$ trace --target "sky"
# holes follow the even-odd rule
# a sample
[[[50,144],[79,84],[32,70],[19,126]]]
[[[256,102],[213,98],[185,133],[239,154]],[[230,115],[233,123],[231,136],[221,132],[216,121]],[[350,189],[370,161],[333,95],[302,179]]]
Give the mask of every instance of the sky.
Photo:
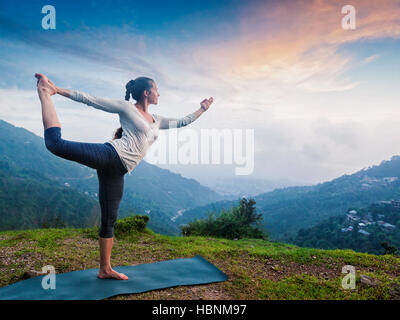
[[[320,183],[377,164],[400,153],[399,103],[400,99],[400,0],[355,1],[288,0],[272,1],[93,1],[0,1],[0,118],[43,137],[43,128],[34,72],[44,73],[59,87],[87,92],[93,95],[114,99],[124,99],[126,82],[139,76],[148,76],[156,81],[160,96],[158,105],[150,105],[149,112],[171,117],[182,117],[198,109],[203,98],[214,97],[214,104],[189,127],[199,132],[204,128],[254,129],[254,171],[248,178],[295,181],[301,184]],[[119,117],[55,95],[53,100],[62,125],[63,139],[99,143],[109,140],[119,124]],[[200,181],[234,176],[236,165],[222,164],[154,164]],[[56,10],[56,29],[42,29],[42,6],[52,4]],[[345,3],[355,7],[356,29],[342,28],[342,8]]]

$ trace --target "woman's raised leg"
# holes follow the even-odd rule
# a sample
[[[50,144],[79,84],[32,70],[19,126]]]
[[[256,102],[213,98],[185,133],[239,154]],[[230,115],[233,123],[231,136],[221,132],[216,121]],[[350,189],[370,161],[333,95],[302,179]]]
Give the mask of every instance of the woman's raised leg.
[[[39,98],[41,102],[42,108],[42,117],[44,128],[45,129],[52,127],[62,127],[57,116],[55,108],[50,95],[54,94],[51,87],[49,83],[45,81],[43,77],[40,77],[38,81],[37,88]]]
[[[46,148],[54,154],[65,159],[77,162],[92,168],[95,169],[107,167],[112,157],[112,147],[102,143],[85,143],[65,140],[61,138],[61,126],[54,105],[47,87],[45,85],[41,86],[42,78],[38,82],[38,92],[42,107],[42,114],[44,129],[44,136]]]
[[[50,127],[45,130],[44,135],[45,144],[47,149],[54,154],[62,158],[69,160],[74,161],[94,169],[103,169],[109,167],[115,161],[115,157],[113,147],[105,143],[88,143],[65,140],[61,137],[61,127]]]

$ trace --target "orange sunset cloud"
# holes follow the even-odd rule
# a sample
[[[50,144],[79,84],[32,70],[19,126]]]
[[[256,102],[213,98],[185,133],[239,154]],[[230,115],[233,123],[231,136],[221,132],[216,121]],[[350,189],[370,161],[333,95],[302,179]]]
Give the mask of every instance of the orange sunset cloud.
[[[346,15],[341,12],[343,1],[294,1],[290,0],[273,3],[258,3],[252,6],[245,7],[239,22],[239,34],[232,40],[213,43],[206,47],[195,48],[196,55],[214,66],[221,72],[230,74],[233,78],[250,80],[254,79],[277,80],[283,83],[289,83],[310,90],[347,90],[358,84],[346,79],[338,81],[338,77],[346,70],[351,58],[335,52],[341,45],[358,41],[368,41],[386,37],[398,38],[400,34],[400,2],[391,0],[365,1],[351,1],[351,5],[356,8],[356,30],[347,30],[342,28],[342,18]]]

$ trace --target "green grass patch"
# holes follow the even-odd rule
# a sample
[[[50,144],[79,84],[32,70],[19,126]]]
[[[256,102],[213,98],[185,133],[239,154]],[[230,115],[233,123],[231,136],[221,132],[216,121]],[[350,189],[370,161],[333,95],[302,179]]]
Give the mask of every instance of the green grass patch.
[[[400,283],[399,276],[400,257],[388,255],[382,256],[359,253],[349,250],[328,250],[301,248],[296,246],[259,239],[248,239],[230,240],[221,238],[196,236],[178,237],[157,234],[143,226],[138,226],[134,221],[141,218],[128,217],[127,219],[121,219],[117,228],[111,260],[113,266],[146,263],[184,257],[192,257],[198,254],[215,264],[230,276],[229,280],[219,284],[220,289],[233,299],[390,299],[388,287],[391,282]],[[0,249],[5,258],[0,259],[0,287],[20,280],[23,272],[34,269],[40,271],[43,266],[49,264],[55,266],[57,273],[98,267],[99,254],[98,241],[98,229],[94,228],[74,229],[41,229],[0,232]],[[354,265],[357,273],[357,290],[344,290],[340,284],[343,276],[340,272],[343,265]],[[361,273],[382,281],[380,286],[369,287],[360,283],[359,277]],[[327,275],[320,277],[319,270],[327,271]]]

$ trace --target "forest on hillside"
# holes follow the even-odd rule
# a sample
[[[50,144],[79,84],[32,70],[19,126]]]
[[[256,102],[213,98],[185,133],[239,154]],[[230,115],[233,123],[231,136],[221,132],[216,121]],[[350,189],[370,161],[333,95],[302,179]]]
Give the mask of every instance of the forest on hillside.
[[[345,213],[339,216],[329,218],[310,228],[301,228],[295,237],[290,238],[290,242],[300,246],[327,249],[352,249],[356,251],[377,254],[393,253],[400,250],[400,206],[398,201],[382,201],[371,204],[367,207],[358,209],[352,208]]]

